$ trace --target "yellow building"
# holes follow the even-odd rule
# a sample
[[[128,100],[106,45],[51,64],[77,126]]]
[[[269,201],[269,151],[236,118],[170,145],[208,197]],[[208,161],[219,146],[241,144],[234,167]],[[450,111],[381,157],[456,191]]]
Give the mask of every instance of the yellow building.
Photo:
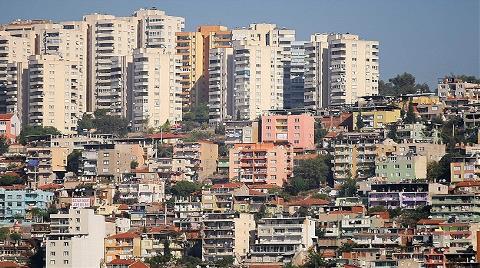
[[[364,125],[362,129],[380,129],[384,128],[389,124],[395,122],[401,118],[401,109],[397,107],[393,106],[376,106],[374,107],[362,107],[358,109],[353,112],[353,126],[355,130],[358,130],[357,121],[360,113]]]
[[[132,232],[126,232],[113,235],[106,238],[104,243],[105,247],[105,261],[108,263],[115,259],[130,259],[137,258],[141,257],[141,238],[139,234]]]

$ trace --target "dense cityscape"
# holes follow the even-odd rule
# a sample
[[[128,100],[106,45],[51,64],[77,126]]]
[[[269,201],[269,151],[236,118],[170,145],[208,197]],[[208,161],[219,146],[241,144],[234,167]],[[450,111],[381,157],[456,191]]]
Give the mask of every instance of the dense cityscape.
[[[324,267],[369,268],[406,267],[411,268],[480,267],[480,78],[467,74],[444,74],[434,86],[421,82],[407,71],[380,81],[382,41],[366,40],[354,33],[311,33],[310,40],[299,40],[294,29],[271,23],[253,23],[232,28],[220,25],[198,25],[195,31],[185,31],[185,18],[171,15],[157,8],[143,8],[123,17],[105,14],[87,14],[77,21],[16,20],[0,25],[0,267],[74,267],[133,268],[186,267],[313,268]]]

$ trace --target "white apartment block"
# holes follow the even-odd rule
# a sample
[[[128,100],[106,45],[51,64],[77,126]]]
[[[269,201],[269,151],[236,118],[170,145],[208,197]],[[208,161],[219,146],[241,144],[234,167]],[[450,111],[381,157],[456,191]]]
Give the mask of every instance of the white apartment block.
[[[182,108],[181,87],[176,74],[179,62],[177,56],[166,53],[166,49],[156,48],[142,48],[134,51],[133,96],[133,127],[135,131],[141,131],[147,128],[157,128],[164,124],[167,120],[172,124],[182,120]]]
[[[347,34],[333,34],[328,36],[329,50],[329,92],[328,101],[329,105],[351,105],[355,103],[359,97],[365,96],[378,95],[379,66],[379,41],[374,41],[360,40],[357,35]]]
[[[284,76],[283,73],[284,70],[280,52],[281,48],[277,46],[267,46],[258,41],[233,41],[235,65],[234,68],[235,73],[234,96],[234,117],[238,120],[253,120],[266,111],[273,109],[283,109]]]
[[[106,235],[106,226],[104,216],[94,214],[94,210],[90,209],[70,209],[68,214],[52,214],[50,227],[51,231],[47,236],[46,245],[46,268],[67,267],[100,267],[101,261],[104,256],[104,239]]]
[[[233,48],[225,47],[221,48],[210,49],[209,54],[209,124],[218,124],[227,119],[231,119],[233,115],[233,96],[234,74],[234,63]]]
[[[320,108],[328,107],[328,68],[329,64],[328,59],[328,34],[315,34],[311,36],[310,42],[305,44],[305,70],[304,91],[305,89],[304,98],[304,104],[305,108],[316,110]]]
[[[331,105],[351,105],[355,103],[359,97],[374,95],[378,95],[379,63],[379,45],[378,41],[360,40],[358,35],[346,34],[313,34],[310,40],[305,47],[306,58],[305,73],[305,107],[312,109],[326,108]]]
[[[37,38],[37,42],[39,50],[37,54],[44,55],[56,55],[63,60],[77,62],[78,64],[77,68],[78,72],[77,84],[78,100],[77,104],[79,113],[82,113],[86,111],[87,64],[87,31],[88,27],[85,21],[72,21],[70,22],[64,22],[57,24],[48,23],[36,25],[34,28]]]
[[[257,263],[291,263],[294,255],[302,251],[305,252],[314,245],[314,240],[317,238],[315,234],[315,221],[309,218],[295,217],[289,217],[285,218],[282,217],[278,218],[264,218],[258,223],[257,230],[257,239],[254,245],[250,247],[251,261]]]
[[[78,62],[61,60],[58,55],[34,55],[29,58],[28,69],[29,80],[28,81],[28,94],[29,98],[28,109],[28,123],[33,126],[54,127],[64,134],[72,134],[76,133],[77,122],[82,115],[78,108],[79,97],[78,86]]]
[[[0,31],[0,113],[17,113],[20,119],[22,119],[21,111],[22,103],[24,96],[25,88],[22,88],[22,74],[24,69],[26,69],[28,58],[33,52],[32,44],[29,38],[13,36],[12,33],[5,31]]]
[[[183,31],[185,27],[185,19],[182,17],[178,17],[166,15],[164,11],[153,8],[151,9],[141,9],[135,12],[133,15],[138,21],[138,48],[164,48],[168,54],[175,54],[176,37],[174,33]]]
[[[249,42],[250,41],[257,41],[261,46],[279,47],[276,51],[278,55],[278,59],[282,62],[283,74],[283,92],[290,92],[291,82],[290,74],[292,57],[292,44],[295,40],[295,30],[280,28],[275,24],[257,23],[259,24],[250,24],[248,28],[236,29],[232,30],[232,40],[240,41],[241,40]]]
[[[137,21],[135,17],[116,17],[111,15],[92,14],[84,16],[84,20],[88,26],[88,37],[87,41],[88,59],[87,86],[87,111],[94,111],[97,109],[106,109],[111,115],[121,115],[116,110],[119,100],[117,91],[112,86],[112,64],[115,57],[127,56],[132,54],[137,45]]]

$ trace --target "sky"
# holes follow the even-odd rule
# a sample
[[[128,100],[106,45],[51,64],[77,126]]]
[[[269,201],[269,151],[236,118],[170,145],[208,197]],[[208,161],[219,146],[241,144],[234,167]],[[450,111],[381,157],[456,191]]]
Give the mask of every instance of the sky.
[[[83,15],[96,12],[124,16],[130,15],[139,8],[154,7],[165,11],[169,15],[186,17],[186,31],[194,30],[198,26],[204,24],[221,24],[232,28],[246,26],[251,23],[258,22],[275,23],[279,26],[296,30],[296,40],[308,40],[311,33],[336,32],[343,33],[347,32],[357,34],[364,39],[380,41],[380,78],[386,80],[400,73],[407,72],[412,73],[417,79],[418,83],[428,83],[431,87],[436,85],[437,79],[449,74],[463,74],[480,76],[480,0],[404,0],[400,1],[378,0],[225,0],[164,0],[160,1],[142,0],[0,0],[0,23],[5,23],[17,19],[49,19],[54,21],[81,20]]]

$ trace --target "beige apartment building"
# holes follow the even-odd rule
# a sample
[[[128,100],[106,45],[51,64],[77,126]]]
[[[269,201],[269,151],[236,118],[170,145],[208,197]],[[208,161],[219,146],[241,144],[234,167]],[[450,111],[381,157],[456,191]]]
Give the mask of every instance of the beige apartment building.
[[[52,24],[46,23],[35,26],[34,29],[36,36],[36,45],[39,50],[37,54],[44,55],[57,55],[61,60],[76,62],[77,66],[77,104],[79,113],[83,114],[86,110],[87,63],[87,24],[82,21],[72,21],[70,22],[63,22],[59,24]]]
[[[93,111],[97,109],[107,109],[111,115],[123,115],[115,107],[121,106],[121,101],[125,98],[118,95],[123,92],[118,92],[112,88],[112,83],[115,78],[112,75],[112,64],[115,57],[130,56],[137,45],[137,19],[134,17],[116,17],[111,15],[92,14],[84,16],[84,20],[88,26],[87,42],[88,65],[87,74],[87,111]]]
[[[164,11],[153,8],[150,9],[142,9],[135,11],[133,15],[138,21],[138,48],[164,48],[168,54],[174,54],[175,52],[176,32],[182,32],[185,26],[185,19],[182,17],[168,16]]]
[[[212,142],[206,141],[201,141],[197,142],[189,142],[177,143],[173,148],[173,159],[188,159],[191,166],[191,170],[195,172],[198,176],[197,180],[202,181],[208,178],[213,175],[216,170],[217,166],[218,158],[218,145]]]
[[[283,64],[279,55],[281,49],[277,46],[267,46],[258,41],[234,41],[234,56],[235,64],[234,69],[235,73],[234,96],[234,115],[236,120],[253,120],[263,113],[269,110],[283,108]]]
[[[176,52],[180,57],[182,63],[179,67],[181,79],[183,96],[184,96],[184,108],[188,109],[190,106],[208,102],[209,84],[209,51],[216,48],[231,47],[231,33],[225,26],[215,26],[205,25],[198,28],[196,32],[180,32],[176,33]]]
[[[28,108],[28,123],[33,126],[54,127],[64,134],[71,134],[76,133],[77,123],[82,114],[78,109],[79,98],[78,85],[78,63],[61,59],[56,55],[45,55],[35,56],[29,57],[28,70],[29,77],[28,84],[29,105]]]
[[[331,34],[323,33],[311,35],[310,41],[305,45],[306,55],[305,84],[305,107],[313,109],[323,108],[332,105],[350,105],[355,103],[362,96],[378,95],[379,65],[379,41],[361,40],[358,35],[348,34]]]
[[[29,38],[16,36],[9,32],[5,31],[0,31],[0,113],[15,113],[19,116],[20,120],[24,119],[23,108],[27,103],[25,100],[26,96],[26,89],[25,85],[26,79],[26,73],[24,72],[27,67],[28,58],[33,52],[34,47]]]
[[[359,97],[365,96],[378,95],[379,65],[379,41],[360,40],[358,35],[346,34],[334,34],[328,36],[328,41],[330,50],[329,57],[329,91],[328,100],[329,105],[350,105],[355,103]]]
[[[132,113],[133,123],[133,127],[135,131],[144,131],[150,128],[158,128],[168,121],[173,124],[182,120],[182,109],[181,88],[176,75],[177,68],[178,64],[176,55],[166,53],[166,50],[162,48],[142,48],[134,51],[133,98],[133,109]]]

